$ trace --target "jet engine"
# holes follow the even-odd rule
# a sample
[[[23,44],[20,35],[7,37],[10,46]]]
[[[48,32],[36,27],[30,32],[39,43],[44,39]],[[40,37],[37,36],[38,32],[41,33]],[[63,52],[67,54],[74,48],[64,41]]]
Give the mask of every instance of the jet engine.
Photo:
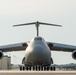
[[[0,60],[3,56],[3,53],[4,52],[0,51]]]
[[[76,49],[74,52],[73,50],[72,57],[75,61],[76,59]]]

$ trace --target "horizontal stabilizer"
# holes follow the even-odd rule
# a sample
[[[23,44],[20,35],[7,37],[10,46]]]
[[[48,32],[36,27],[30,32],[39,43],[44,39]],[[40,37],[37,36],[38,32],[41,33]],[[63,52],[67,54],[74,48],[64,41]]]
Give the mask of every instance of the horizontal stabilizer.
[[[23,24],[13,25],[13,27],[22,26],[27,25],[31,25],[35,24],[37,32],[37,36],[39,36],[39,25],[47,25],[52,26],[63,27],[61,25],[53,24],[40,22],[36,21],[38,22],[27,23]]]
[[[19,26],[30,25],[36,24],[37,25],[45,25],[56,26],[63,27],[61,25],[53,24],[40,22],[36,21],[38,22],[27,23],[15,25],[12,26],[14,27]]]

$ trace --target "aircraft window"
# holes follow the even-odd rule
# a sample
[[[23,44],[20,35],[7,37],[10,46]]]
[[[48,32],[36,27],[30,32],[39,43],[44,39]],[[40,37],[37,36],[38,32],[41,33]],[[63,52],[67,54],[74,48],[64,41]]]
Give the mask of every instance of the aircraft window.
[[[33,40],[42,40],[42,38],[36,38]]]

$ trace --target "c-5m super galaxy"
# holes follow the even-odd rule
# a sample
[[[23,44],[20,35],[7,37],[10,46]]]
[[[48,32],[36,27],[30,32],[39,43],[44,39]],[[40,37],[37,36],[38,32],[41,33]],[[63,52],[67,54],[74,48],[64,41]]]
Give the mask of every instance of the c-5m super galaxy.
[[[18,51],[26,50],[25,51],[25,55],[22,60],[22,64],[24,64],[24,67],[20,68],[20,70],[24,69],[28,70],[29,69],[30,71],[32,66],[33,70],[37,69],[40,70],[44,70],[42,69],[47,70],[49,70],[50,69],[50,65],[53,64],[53,58],[51,56],[51,51],[59,51],[72,52],[72,56],[74,60],[75,59],[76,61],[76,46],[69,45],[57,43],[49,42],[45,41],[42,37],[39,36],[39,26],[41,25],[45,25],[54,26],[63,27],[60,25],[52,24],[40,22],[37,21],[37,22],[28,23],[15,25],[12,27],[21,26],[30,25],[34,25],[35,24],[37,32],[37,36],[32,39],[31,41],[27,42],[12,44],[8,45],[0,46],[0,58],[4,57],[3,56],[3,52]],[[55,67],[51,67],[51,71],[52,70],[55,70]]]

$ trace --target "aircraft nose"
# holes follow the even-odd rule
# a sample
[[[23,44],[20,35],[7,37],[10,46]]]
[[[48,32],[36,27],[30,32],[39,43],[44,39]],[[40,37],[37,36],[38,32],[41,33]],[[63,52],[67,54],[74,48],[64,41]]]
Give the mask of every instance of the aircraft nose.
[[[34,46],[33,50],[34,52],[37,51],[39,52],[43,50],[44,48],[41,46]]]
[[[50,58],[50,53],[44,46],[40,45],[37,45],[33,46],[31,50],[29,50],[28,54],[26,51],[26,61],[30,61],[29,62],[31,61],[32,63],[36,63],[36,64],[40,62],[45,63],[43,62],[48,62]],[[28,51],[28,50],[27,49],[27,51]]]
[[[43,61],[41,60],[45,61],[48,61],[50,56],[50,55],[46,49],[42,46],[34,46],[32,54],[32,57],[34,61]]]
[[[45,53],[45,49],[41,46],[36,46],[33,48],[33,52],[35,56],[43,56],[41,55]]]

